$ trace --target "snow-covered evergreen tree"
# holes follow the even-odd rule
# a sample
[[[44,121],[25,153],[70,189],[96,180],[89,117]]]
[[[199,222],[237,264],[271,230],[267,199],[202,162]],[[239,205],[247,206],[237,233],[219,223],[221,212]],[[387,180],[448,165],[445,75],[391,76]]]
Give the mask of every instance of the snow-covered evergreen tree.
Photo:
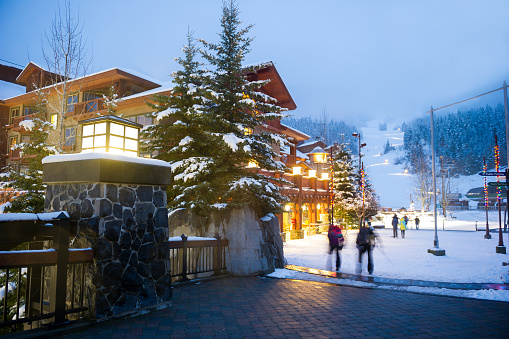
[[[208,203],[212,209],[235,208],[250,205],[261,214],[280,211],[283,197],[275,179],[246,168],[249,163],[256,163],[259,168],[270,171],[284,171],[284,165],[276,159],[277,155],[270,144],[282,144],[286,141],[282,137],[266,132],[263,127],[267,120],[282,118],[284,109],[276,105],[277,100],[256,90],[269,81],[248,81],[246,75],[268,65],[261,65],[244,68],[242,64],[249,49],[252,38],[246,37],[251,27],[240,28],[239,11],[237,5],[233,0],[223,4],[223,12],[221,22],[222,29],[218,43],[211,43],[201,40],[206,49],[201,53],[211,66],[211,74],[205,80],[205,96],[208,100],[203,103],[203,109],[207,124],[207,138],[212,138],[211,143],[207,145],[209,157],[205,168],[200,168],[201,172],[207,171],[207,185],[196,196],[207,196],[206,201],[200,201],[203,210]],[[183,162],[172,167],[177,171],[189,167]]]
[[[335,217],[340,218],[349,224],[354,224],[356,219],[354,211],[357,203],[356,192],[356,175],[351,152],[344,144],[340,144],[333,148],[333,170],[332,177],[333,181]]]
[[[56,153],[55,148],[47,144],[48,133],[55,126],[46,120],[46,103],[47,105],[46,94],[41,90],[36,90],[36,103],[35,110],[38,116],[31,120],[24,120],[19,125],[29,132],[30,141],[17,144],[12,148],[20,150],[21,159],[19,163],[11,165],[6,173],[2,177],[3,185],[12,189],[18,194],[11,201],[10,206],[5,207],[5,212],[22,212],[39,213],[44,211],[44,204],[45,186],[42,182],[42,159],[46,156]]]
[[[103,96],[103,100],[104,98],[103,104],[107,109],[107,115],[115,115],[116,109],[118,105],[122,100],[119,97],[116,90],[115,85],[111,85],[108,89],[107,94]]]

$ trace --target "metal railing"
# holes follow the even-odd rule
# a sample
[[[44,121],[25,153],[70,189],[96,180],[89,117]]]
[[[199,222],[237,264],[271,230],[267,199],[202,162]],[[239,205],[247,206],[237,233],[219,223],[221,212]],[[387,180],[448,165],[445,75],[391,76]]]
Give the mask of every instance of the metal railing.
[[[170,249],[171,269],[172,282],[184,282],[190,280],[189,276],[195,276],[192,278],[202,278],[208,276],[225,274],[227,269],[226,264],[226,248],[229,244],[229,241],[218,236],[214,239],[206,238],[189,240],[189,237],[182,235],[180,240],[169,240]]]
[[[32,220],[7,222],[3,223],[2,233],[7,238],[6,230],[11,226],[24,226],[24,235],[39,237],[44,233],[44,240],[52,240],[53,244],[51,249],[42,249],[42,241],[29,242],[29,250],[19,251],[0,251],[0,292],[0,317],[0,328],[26,323],[25,329],[40,327],[40,321],[48,319],[47,323],[59,324],[67,321],[66,315],[86,311],[84,296],[85,287],[85,266],[93,260],[93,249],[69,249],[69,218],[64,216],[50,221]],[[3,246],[16,242],[16,236],[11,236],[9,240],[2,242]],[[24,242],[27,238],[21,237],[19,243]]]

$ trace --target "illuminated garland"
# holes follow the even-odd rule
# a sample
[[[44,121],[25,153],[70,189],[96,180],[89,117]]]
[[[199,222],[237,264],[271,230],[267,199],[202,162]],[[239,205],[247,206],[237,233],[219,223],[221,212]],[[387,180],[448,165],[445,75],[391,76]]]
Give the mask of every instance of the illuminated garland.
[[[500,157],[499,148],[498,144],[498,142],[494,148],[495,150],[495,171],[499,173]],[[500,202],[501,198],[501,187],[499,186],[497,186],[497,201]],[[498,180],[498,175],[497,177],[497,182]]]
[[[361,170],[361,183],[362,197],[363,205],[365,202],[365,173],[362,165]]]
[[[484,179],[484,185],[485,203],[485,207],[489,206],[488,205],[488,190],[487,177],[485,174]],[[483,172],[486,173],[487,171],[487,167],[485,157],[484,159]]]

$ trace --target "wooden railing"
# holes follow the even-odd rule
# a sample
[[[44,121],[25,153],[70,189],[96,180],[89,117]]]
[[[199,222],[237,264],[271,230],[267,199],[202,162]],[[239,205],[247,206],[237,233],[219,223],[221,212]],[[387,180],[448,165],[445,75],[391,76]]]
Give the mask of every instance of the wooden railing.
[[[40,326],[39,321],[49,319],[48,323],[55,325],[66,322],[66,314],[84,312],[88,308],[84,305],[87,301],[83,299],[85,287],[85,266],[93,260],[93,249],[69,249],[69,238],[70,224],[68,215],[62,213],[53,220],[37,219],[47,213],[33,214],[21,213],[17,221],[15,213],[13,221],[0,222],[0,235],[4,240],[0,241],[3,248],[9,248],[19,243],[24,243],[29,239],[38,241],[29,243],[29,250],[21,251],[0,251],[0,279],[2,283],[0,287],[3,297],[0,303],[0,327],[4,327],[27,323],[25,329]],[[51,249],[42,249],[42,240],[52,240],[53,244]],[[34,215],[38,218],[26,220],[27,215]]]
[[[13,128],[15,128],[19,127],[21,122],[27,120],[32,120],[36,118],[38,118],[39,113],[34,113],[32,114],[26,115],[19,117],[13,118]]]
[[[103,104],[104,100],[103,98],[99,98],[99,99],[76,103],[74,105],[74,110],[68,113],[68,115],[78,115],[97,112],[102,110],[104,109],[104,105]]]
[[[170,253],[172,281],[183,282],[190,280],[189,276],[195,276],[192,278],[202,278],[208,276],[225,274],[226,270],[226,259],[225,261],[226,248],[229,244],[229,240],[216,237],[215,239],[207,238],[189,240],[187,236],[182,235],[180,240],[176,240],[170,239],[169,243],[170,249]]]

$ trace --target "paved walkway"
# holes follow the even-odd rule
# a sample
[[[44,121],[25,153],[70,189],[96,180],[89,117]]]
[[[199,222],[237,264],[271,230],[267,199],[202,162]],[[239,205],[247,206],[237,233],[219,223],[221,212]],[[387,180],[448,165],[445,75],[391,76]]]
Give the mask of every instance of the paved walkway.
[[[285,268],[291,270],[308,273],[321,276],[352,280],[385,285],[414,286],[425,287],[432,287],[452,289],[477,290],[489,289],[498,290],[509,290],[509,284],[493,283],[465,283],[443,282],[426,281],[422,280],[408,279],[395,279],[372,276],[351,274],[317,269],[293,265],[286,265]]]
[[[349,287],[323,283],[254,277],[244,278],[225,278],[194,284],[177,286],[173,290],[172,307],[136,317],[111,320],[62,336],[66,338],[199,338],[308,338],[375,337],[381,338],[408,337],[422,338],[431,337],[471,337],[506,338],[509,331],[509,307],[507,303],[429,295],[425,295],[394,291]]]

